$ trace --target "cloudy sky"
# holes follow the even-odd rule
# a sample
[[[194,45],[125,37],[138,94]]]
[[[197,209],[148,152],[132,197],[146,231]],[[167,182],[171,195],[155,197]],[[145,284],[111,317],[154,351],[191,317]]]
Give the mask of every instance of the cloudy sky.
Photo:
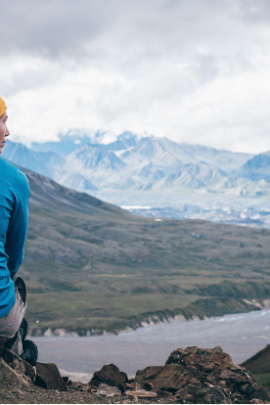
[[[74,129],[84,129],[90,134],[100,130],[113,136],[127,130],[143,135],[166,136],[175,141],[201,144],[235,151],[256,152],[270,150],[270,0],[48,0],[44,1],[28,0],[0,0],[1,11],[0,84],[0,94],[8,104],[9,124],[14,140],[23,142],[56,140],[59,133]]]

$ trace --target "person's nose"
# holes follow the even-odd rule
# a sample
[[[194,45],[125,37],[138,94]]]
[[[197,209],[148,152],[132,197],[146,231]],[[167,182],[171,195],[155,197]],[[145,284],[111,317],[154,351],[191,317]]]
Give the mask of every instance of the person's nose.
[[[5,135],[6,137],[10,135],[10,133],[7,127],[6,129],[6,134]]]

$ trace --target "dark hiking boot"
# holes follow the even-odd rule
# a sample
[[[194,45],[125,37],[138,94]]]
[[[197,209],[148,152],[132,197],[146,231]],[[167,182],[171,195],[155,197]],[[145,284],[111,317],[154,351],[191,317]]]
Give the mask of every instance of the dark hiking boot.
[[[22,343],[24,342],[27,334],[28,328],[28,323],[26,319],[24,318],[20,326],[19,332],[20,332]]]
[[[31,365],[35,367],[38,356],[38,349],[36,345],[33,341],[29,340],[25,340],[23,343],[23,352],[20,357]]]

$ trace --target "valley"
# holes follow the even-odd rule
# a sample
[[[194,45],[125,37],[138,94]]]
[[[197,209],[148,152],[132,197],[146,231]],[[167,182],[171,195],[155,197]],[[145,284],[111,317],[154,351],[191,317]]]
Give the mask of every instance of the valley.
[[[269,249],[270,230],[219,224],[196,220],[177,220],[167,219],[159,222],[154,219],[135,216],[126,211],[83,193],[68,189],[41,175],[25,170],[31,187],[29,230],[23,267],[20,271],[28,286],[28,317],[33,334],[42,334],[49,328],[76,332],[81,335],[101,333],[106,331],[115,333],[128,327],[135,328],[148,321],[159,322],[180,314],[189,320],[194,316],[201,318],[257,309],[269,297],[270,289]]]

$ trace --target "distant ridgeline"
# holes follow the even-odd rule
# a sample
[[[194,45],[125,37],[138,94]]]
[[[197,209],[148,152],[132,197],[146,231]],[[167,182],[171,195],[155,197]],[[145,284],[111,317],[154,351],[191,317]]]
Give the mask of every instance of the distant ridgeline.
[[[108,331],[116,333],[127,328],[136,328],[143,325],[182,318],[186,319],[201,318],[257,309],[269,305],[270,277],[269,261],[270,230],[214,223],[196,220],[178,220],[166,219],[162,221],[133,215],[127,211],[86,194],[69,189],[41,175],[25,170],[29,180],[31,192],[29,229],[24,262],[21,272],[27,283],[29,294],[28,316],[32,333],[42,334],[50,329],[50,333],[64,333],[75,330],[80,336]]]
[[[21,166],[46,176],[69,188],[89,193],[118,206],[134,206],[130,210],[134,213],[150,217],[182,219],[186,218],[203,219],[225,223],[236,223],[262,227],[270,227],[269,195],[270,191],[270,152],[264,153],[256,156],[215,149],[199,145],[179,144],[168,139],[151,137],[140,138],[129,132],[117,136],[117,141],[104,145],[102,134],[98,134],[92,139],[82,133],[62,135],[59,142],[48,142],[43,144],[33,143],[31,148],[8,141],[3,151],[3,157]],[[136,209],[136,206],[148,206],[147,209]]]

